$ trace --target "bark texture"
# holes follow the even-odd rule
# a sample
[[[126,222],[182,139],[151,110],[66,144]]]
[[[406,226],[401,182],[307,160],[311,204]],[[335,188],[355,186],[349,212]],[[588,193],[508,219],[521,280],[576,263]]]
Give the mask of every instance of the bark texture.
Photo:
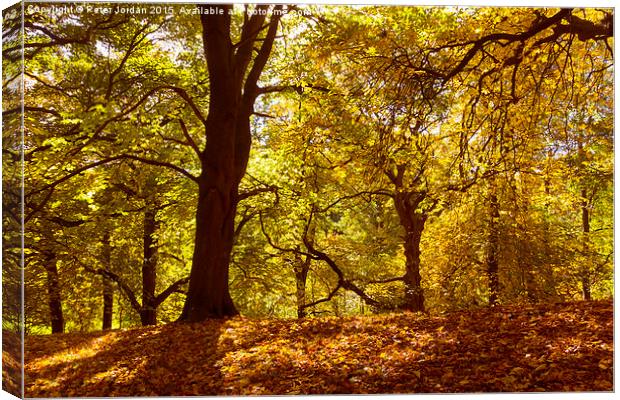
[[[156,291],[158,245],[157,244],[156,235],[159,223],[156,219],[156,211],[152,209],[147,209],[144,214],[143,249],[142,278],[142,307],[140,311],[140,316],[142,325],[155,325],[157,321]]]
[[[295,254],[294,269],[296,281],[296,294],[297,316],[301,319],[307,317],[306,306],[306,290],[307,278],[311,262],[311,258],[307,256],[304,260],[299,254]]]
[[[405,296],[403,309],[410,311],[425,311],[423,290],[421,285],[420,262],[420,257],[421,253],[420,246],[421,239],[425,224],[428,217],[426,213],[421,212],[417,208],[427,195],[422,192],[405,192],[397,190],[394,196],[394,199],[400,223],[404,230],[404,250],[406,261],[406,267],[405,274],[403,279],[405,284]]]
[[[62,307],[62,301],[59,280],[59,276],[56,255],[52,252],[47,252],[45,259],[45,265],[49,308],[52,333],[64,333],[64,317]]]
[[[233,44],[231,37],[231,5],[209,5],[218,11],[215,15],[211,13],[201,15],[202,34],[205,56],[208,68],[210,86],[208,115],[203,122],[207,139],[205,149],[200,154],[202,170],[198,178],[199,194],[196,215],[196,227],[195,243],[187,297],[180,320],[189,321],[199,321],[209,318],[220,318],[238,314],[229,291],[229,264],[234,241],[234,223],[239,197],[239,184],[246,171],[251,144],[250,118],[254,111],[254,103],[259,92],[257,83],[269,57],[278,26],[279,16],[274,13],[266,23],[269,5],[257,5],[257,12],[245,16],[239,43]],[[259,46],[257,54],[253,56],[255,45]]]
[[[102,276],[103,289],[102,293],[103,303],[102,330],[112,329],[113,307],[114,299],[113,295],[114,291],[113,282],[105,276]],[[102,245],[103,245],[102,252],[102,260],[105,269],[110,270],[111,268],[111,246],[109,233],[105,233],[103,238]]]
[[[488,230],[486,262],[487,273],[489,289],[489,305],[494,306],[498,304],[500,288],[499,279],[499,262],[498,258],[499,246],[499,219],[500,215],[499,204],[495,186],[492,182],[489,197],[489,217]]]

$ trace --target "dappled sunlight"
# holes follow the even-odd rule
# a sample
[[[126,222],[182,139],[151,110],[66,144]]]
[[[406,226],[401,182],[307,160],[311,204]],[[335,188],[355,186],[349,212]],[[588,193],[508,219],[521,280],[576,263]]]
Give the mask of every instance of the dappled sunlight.
[[[582,302],[547,305],[502,307],[435,316],[411,313],[395,313],[368,317],[320,318],[293,320],[234,318],[225,321],[209,320],[202,323],[176,324],[100,333],[86,340],[74,334],[28,337],[26,373],[30,376],[25,394],[30,397],[70,396],[211,395],[391,393],[611,390],[613,371],[613,315],[611,302]]]
[[[118,335],[114,332],[101,337],[97,337],[85,343],[55,353],[49,356],[38,357],[27,363],[28,367],[26,371],[52,367],[61,364],[65,364],[69,362],[78,362],[83,359],[93,357],[105,348],[114,344],[118,339]]]
[[[107,370],[98,373],[84,380],[85,384],[95,385],[105,381],[112,383],[122,384],[131,382],[140,375],[147,363],[147,358],[140,360],[135,360],[133,363],[129,364],[122,362],[118,363]]]

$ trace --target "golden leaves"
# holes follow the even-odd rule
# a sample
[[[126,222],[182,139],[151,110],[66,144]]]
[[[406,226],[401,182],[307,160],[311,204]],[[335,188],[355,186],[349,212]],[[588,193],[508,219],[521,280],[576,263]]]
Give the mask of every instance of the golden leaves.
[[[500,307],[437,317],[405,313],[366,317],[336,318],[317,318],[301,320],[255,320],[239,317],[225,321],[211,321],[193,324],[172,324],[163,326],[93,334],[71,334],[28,337],[26,341],[26,397],[74,396],[217,395],[380,393],[537,391],[612,391],[613,361],[613,315],[611,301],[531,306]]]

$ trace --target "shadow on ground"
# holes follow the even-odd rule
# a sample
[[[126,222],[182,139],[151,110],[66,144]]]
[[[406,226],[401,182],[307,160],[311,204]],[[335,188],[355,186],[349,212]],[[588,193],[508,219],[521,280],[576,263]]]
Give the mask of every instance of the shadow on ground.
[[[396,393],[429,393],[567,391],[613,391],[613,310],[611,301],[497,308],[435,316],[406,313],[364,317],[293,320],[256,320],[241,318],[192,324],[178,324],[86,335],[53,335],[26,338],[26,397],[88,396],[201,395]]]

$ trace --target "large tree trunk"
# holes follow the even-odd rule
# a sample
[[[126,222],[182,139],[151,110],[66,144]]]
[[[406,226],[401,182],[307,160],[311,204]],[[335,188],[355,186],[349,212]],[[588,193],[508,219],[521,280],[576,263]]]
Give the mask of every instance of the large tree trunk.
[[[498,304],[498,299],[500,290],[499,277],[499,263],[498,259],[499,245],[499,216],[500,218],[499,202],[497,197],[495,184],[491,183],[491,188],[489,196],[489,219],[486,258],[487,273],[489,289],[489,305],[494,306]]]
[[[258,34],[264,32],[263,28],[269,6],[263,5],[256,6],[259,10],[246,18],[243,23],[240,44],[234,45],[231,40],[231,5],[208,5],[212,9],[218,9],[222,13],[201,15],[202,35],[210,82],[209,112],[204,122],[207,140],[205,150],[201,153],[202,171],[198,180],[199,194],[196,216],[196,227],[195,244],[187,298],[179,320],[199,321],[209,318],[219,318],[238,314],[229,292],[229,263],[234,241],[234,223],[238,199],[238,188],[247,168],[251,144],[250,119],[258,92],[257,82],[267,62],[277,30],[279,17],[272,15],[266,33],[252,62],[252,57]]]
[[[112,329],[113,305],[114,300],[113,295],[114,290],[113,286],[113,282],[106,277],[102,275],[103,290],[102,294],[103,298],[103,305],[102,328],[103,330]],[[106,270],[111,270],[111,252],[110,235],[109,233],[105,233],[103,238],[102,261]]]
[[[199,179],[199,196],[197,208],[195,244],[187,299],[181,316],[181,320],[198,321],[213,317],[218,318],[238,314],[229,292],[228,279],[229,265],[234,233],[234,219],[236,212],[238,189],[237,174],[235,170],[235,146],[241,96],[241,83],[235,76],[233,44],[230,39],[230,16],[225,15],[219,18],[206,16],[202,16],[203,36],[210,80],[210,100],[209,113],[205,123],[207,142],[202,159],[202,173]],[[223,5],[223,13],[228,14],[230,8]]]
[[[64,333],[64,319],[59,281],[59,277],[57,265],[57,260],[55,255],[52,251],[46,254],[45,261],[45,267],[47,279],[48,302],[50,314],[50,318],[52,333]]]
[[[229,291],[228,278],[229,264],[233,241],[235,202],[231,197],[236,197],[232,187],[225,189],[213,184],[215,173],[203,179],[207,183],[201,184],[197,214],[196,218],[197,222],[195,244],[188,293],[181,319],[189,321],[199,321],[209,318],[217,318],[236,315],[238,313],[232,301]]]
[[[156,234],[158,229],[158,223],[156,219],[156,211],[148,207],[144,214],[143,249],[142,280],[142,307],[140,311],[140,316],[142,325],[155,325],[157,321],[155,298],[156,282],[157,273],[156,269],[157,265],[158,247],[156,238]]]
[[[394,200],[401,225],[404,229],[404,252],[406,260],[406,269],[404,277],[405,289],[405,298],[402,308],[409,311],[425,311],[423,290],[421,285],[420,262],[420,257],[421,253],[420,246],[421,238],[428,215],[417,210],[419,205],[426,197],[425,193],[409,192],[404,192],[397,189]]]

